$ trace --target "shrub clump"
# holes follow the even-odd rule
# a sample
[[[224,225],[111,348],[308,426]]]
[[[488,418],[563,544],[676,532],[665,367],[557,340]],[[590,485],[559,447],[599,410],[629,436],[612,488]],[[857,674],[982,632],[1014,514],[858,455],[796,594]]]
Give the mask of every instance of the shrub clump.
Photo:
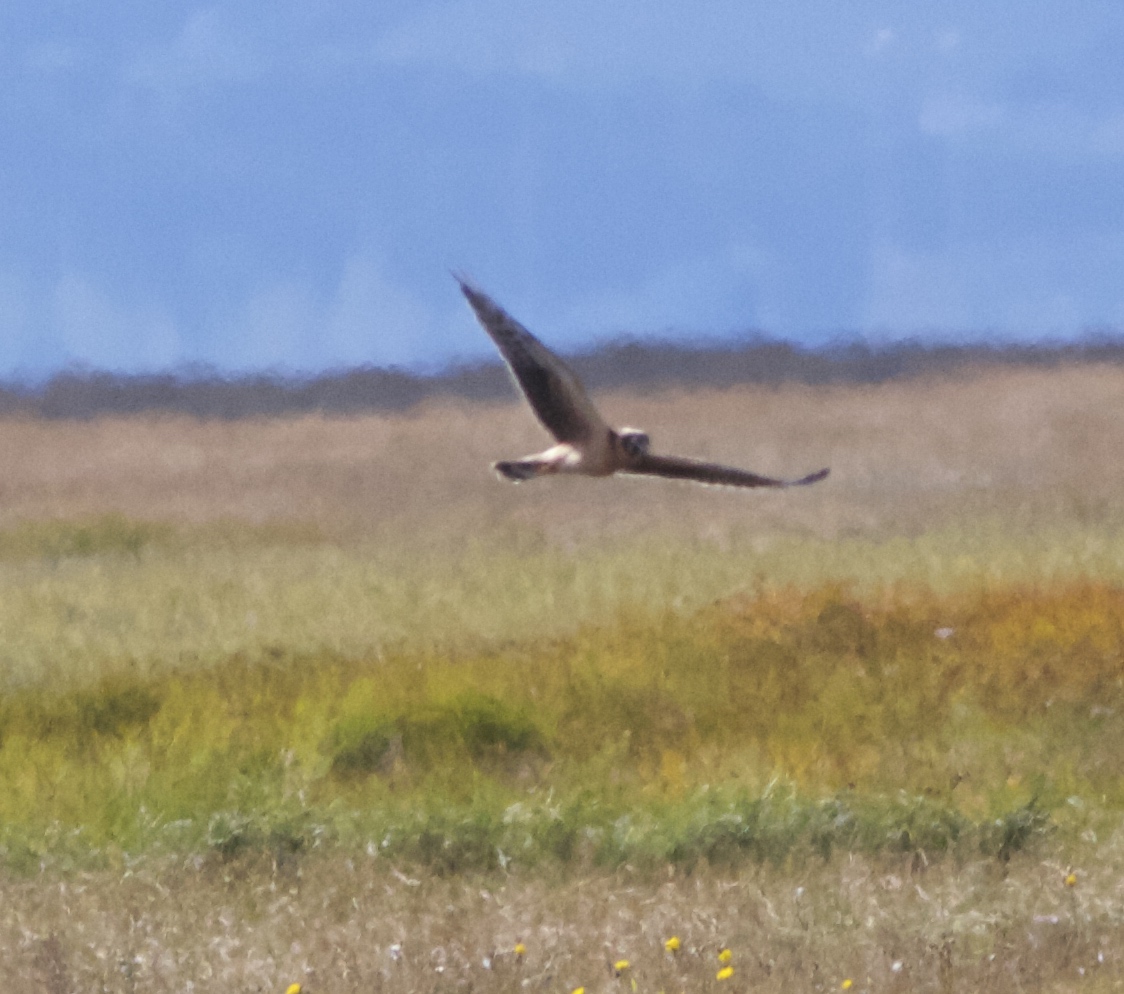
[[[527,711],[492,696],[469,691],[444,704],[429,706],[387,717],[372,713],[352,714],[337,723],[327,744],[333,774],[341,778],[393,773],[397,764],[424,773],[449,760],[466,759],[476,765],[495,767],[510,758],[547,755],[545,738]]]

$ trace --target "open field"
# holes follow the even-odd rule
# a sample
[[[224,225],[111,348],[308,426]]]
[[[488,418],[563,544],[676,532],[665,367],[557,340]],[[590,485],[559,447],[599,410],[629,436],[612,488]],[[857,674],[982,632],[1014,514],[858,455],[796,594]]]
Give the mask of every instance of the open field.
[[[1006,867],[991,861],[918,863],[907,856],[873,859],[861,856],[775,867],[754,865],[734,871],[640,877],[627,871],[567,878],[394,876],[377,858],[309,859],[276,872],[257,865],[150,865],[142,870],[5,883],[0,911],[0,939],[7,985],[18,991],[284,991],[294,980],[317,992],[484,990],[626,992],[686,991],[838,992],[849,978],[854,991],[1112,992],[1122,987],[1124,936],[1121,841],[1117,836],[1097,846],[1079,844],[1075,886],[1066,887],[1067,867],[1050,858],[1023,858]],[[718,983],[718,951],[731,949],[733,977]],[[680,952],[672,956],[662,946],[672,935],[680,938]],[[616,979],[609,966],[624,958],[630,968]],[[522,960],[512,953],[519,940],[527,950]]]
[[[786,493],[720,491],[647,480],[553,480],[515,487],[494,480],[487,463],[540,448],[543,436],[520,405],[434,403],[408,414],[207,422],[181,417],[0,421],[0,855],[4,864],[0,938],[27,989],[184,990],[187,980],[267,990],[298,979],[318,990],[437,989],[443,986],[623,989],[603,963],[624,955],[645,990],[715,987],[712,949],[738,943],[737,987],[834,990],[848,976],[858,989],[1113,989],[1120,977],[1124,708],[1124,369],[1094,366],[1008,370],[872,385],[604,395],[608,417],[650,430],[656,447],[790,475],[832,465],[826,484]],[[521,937],[529,944],[526,962],[478,963]],[[659,947],[669,929],[698,952],[671,963]]]
[[[541,486],[501,486],[486,468],[491,460],[540,448],[544,436],[521,405],[435,406],[411,415],[221,422],[165,418],[79,422],[5,421],[0,428],[0,629],[4,634],[2,671],[8,683],[96,678],[115,668],[219,663],[236,653],[335,651],[362,656],[393,645],[412,648],[481,646],[536,639],[611,619],[620,607],[691,609],[730,593],[791,584],[805,590],[839,579],[871,589],[902,580],[946,592],[989,583],[1088,577],[1117,583],[1122,575],[1124,371],[1089,367],[1049,372],[1018,370],[952,380],[891,382],[877,387],[753,389],[601,399],[609,418],[647,427],[659,448],[729,460],[767,473],[792,474],[831,464],[830,481],[802,492],[778,493],[712,490],[647,480],[553,480]]]

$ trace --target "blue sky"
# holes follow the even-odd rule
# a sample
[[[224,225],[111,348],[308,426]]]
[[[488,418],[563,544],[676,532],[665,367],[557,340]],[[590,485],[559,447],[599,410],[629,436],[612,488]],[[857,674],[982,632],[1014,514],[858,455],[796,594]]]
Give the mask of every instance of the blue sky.
[[[1124,326],[1124,4],[978,0],[917,5],[853,0],[521,3],[481,0],[434,3],[250,2],[210,5],[7,0],[0,20],[0,377],[37,377],[66,365],[144,372],[202,363],[224,370],[316,371],[360,364],[433,364],[489,352],[448,274],[463,269],[551,343],[574,349],[613,335],[731,336],[752,330],[813,343],[837,336],[1029,338]]]

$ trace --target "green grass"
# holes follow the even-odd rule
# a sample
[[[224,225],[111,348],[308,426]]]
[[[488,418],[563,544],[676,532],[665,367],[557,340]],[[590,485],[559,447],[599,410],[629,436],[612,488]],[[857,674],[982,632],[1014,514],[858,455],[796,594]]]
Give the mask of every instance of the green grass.
[[[41,525],[0,543],[8,686],[0,698],[0,849],[10,866],[92,865],[124,852],[295,853],[327,846],[368,849],[445,871],[515,864],[650,865],[785,859],[835,850],[1012,853],[1048,829],[1077,833],[1118,817],[1124,802],[1124,589],[1120,535],[1060,529],[1032,545],[996,524],[879,543],[791,538],[715,547],[640,539],[570,554],[523,537],[500,551],[482,540],[409,558],[391,545],[342,548],[310,536],[227,528],[194,534],[114,520],[52,530]]]
[[[1016,583],[1053,583],[1084,578],[1124,584],[1124,526],[1073,521],[1028,525],[1013,514],[1009,520],[982,518],[907,537],[825,539],[744,529],[725,533],[721,544],[663,532],[581,543],[563,549],[532,528],[496,524],[457,538],[443,533],[427,541],[425,529],[396,530],[348,543],[327,540],[300,526],[253,527],[235,523],[176,528],[109,517],[75,523],[31,524],[0,534],[0,686],[78,687],[117,674],[140,675],[225,665],[230,658],[264,659],[325,654],[357,658],[398,651],[466,654],[509,643],[524,644],[571,634],[581,626],[610,624],[622,610],[690,612],[724,596],[792,587],[806,591],[831,583],[852,583],[858,592],[873,592],[904,582],[948,594]]]

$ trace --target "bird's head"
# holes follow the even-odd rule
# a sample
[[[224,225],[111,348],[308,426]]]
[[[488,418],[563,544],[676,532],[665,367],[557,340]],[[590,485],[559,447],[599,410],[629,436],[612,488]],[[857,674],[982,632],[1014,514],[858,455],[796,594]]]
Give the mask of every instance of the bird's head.
[[[618,433],[621,447],[629,457],[635,458],[648,453],[650,446],[650,438],[648,434],[640,430],[628,427],[624,427]]]

